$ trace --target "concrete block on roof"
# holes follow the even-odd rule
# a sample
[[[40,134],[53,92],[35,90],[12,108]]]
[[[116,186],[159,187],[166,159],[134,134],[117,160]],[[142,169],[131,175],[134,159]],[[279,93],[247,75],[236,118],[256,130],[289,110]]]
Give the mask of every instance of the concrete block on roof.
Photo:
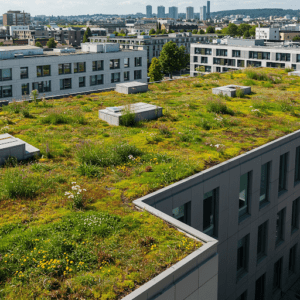
[[[226,86],[213,88],[212,91],[213,94],[220,95],[226,95],[230,97],[235,97],[236,95],[236,90],[239,89],[243,90],[244,94],[246,95],[251,93],[251,88],[252,87],[248,86],[229,85]]]
[[[20,139],[14,137],[9,134],[1,134],[0,137],[0,165],[4,164],[7,159],[11,156],[11,157],[15,157],[19,160],[21,160],[29,158],[39,154],[40,150],[25,142]]]
[[[300,76],[300,71],[292,71],[294,72],[289,72],[288,75],[291,76]]]
[[[109,107],[105,109],[99,110],[99,118],[105,121],[111,125],[114,125],[119,126],[121,122],[122,118],[122,116],[126,110],[128,110],[133,113],[135,114],[135,121],[137,122],[145,120],[151,120],[156,119],[162,116],[162,107],[140,102],[140,103],[131,104],[127,106],[111,107]]]
[[[116,84],[116,88],[115,91],[120,93],[127,94],[143,93],[148,91],[148,84],[146,83],[138,82],[134,81],[132,82],[128,82],[124,83]]]

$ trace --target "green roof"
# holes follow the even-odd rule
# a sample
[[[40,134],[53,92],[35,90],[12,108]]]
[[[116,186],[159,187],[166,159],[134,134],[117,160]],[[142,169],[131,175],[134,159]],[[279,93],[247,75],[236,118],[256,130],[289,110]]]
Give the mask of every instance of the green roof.
[[[23,104],[12,103],[0,111],[0,133],[9,133],[40,149],[43,157],[14,167],[14,160],[0,171],[1,181],[0,194],[0,298],[17,299],[28,299],[34,297],[48,297],[69,294],[75,297],[117,299],[138,287],[201,246],[201,243],[187,237],[164,222],[148,213],[136,210],[131,201],[140,197],[299,129],[299,92],[300,78],[287,76],[286,70],[263,69],[249,70],[223,74],[211,74],[198,78],[186,78],[150,85],[147,94],[126,95],[110,92]],[[107,107],[123,105],[144,101],[164,108],[164,116],[156,120],[136,124],[132,127],[113,127],[98,118],[98,110]],[[252,94],[233,98],[213,95],[212,88],[229,84],[252,86]]]

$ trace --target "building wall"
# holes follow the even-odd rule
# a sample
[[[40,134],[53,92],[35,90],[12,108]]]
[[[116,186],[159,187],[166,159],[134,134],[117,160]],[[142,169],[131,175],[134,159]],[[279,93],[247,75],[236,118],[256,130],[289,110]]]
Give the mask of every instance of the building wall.
[[[279,40],[280,38],[279,31],[281,29],[277,28],[256,28],[256,32],[255,37],[256,39],[273,40]]]
[[[247,300],[255,300],[255,281],[265,273],[265,300],[276,300],[299,278],[300,272],[300,236],[299,229],[291,233],[292,204],[300,195],[300,184],[294,183],[296,148],[300,146],[300,130],[293,133],[206,170],[160,190],[140,199],[145,204],[149,205],[172,217],[172,210],[185,204],[189,204],[190,224],[196,230],[203,231],[203,203],[204,194],[213,190],[217,189],[217,212],[216,216],[219,263],[218,288],[218,300],[236,300],[242,293],[247,292]],[[244,218],[239,220],[240,177],[247,172],[251,172],[249,183],[249,212]],[[237,255],[238,241],[249,234],[248,257],[248,271],[241,277],[237,278]],[[270,161],[269,193],[269,202],[259,208],[260,194],[261,166]],[[266,256],[261,260],[257,261],[258,226],[268,221]],[[287,180],[287,190],[283,193],[278,194],[280,155],[288,153]],[[281,276],[281,289],[273,290],[274,263],[281,257],[283,258],[283,266]],[[285,208],[285,216],[283,224],[283,241],[275,246],[277,213]],[[289,250],[298,243],[296,257],[295,273],[289,275]]]
[[[300,37],[300,33],[299,31],[291,32],[285,32],[281,31],[280,34],[280,40],[289,41],[293,39],[293,38],[297,36]]]
[[[32,90],[32,83],[51,80],[51,92],[41,93],[44,96],[61,95],[72,93],[77,93],[108,88],[115,87],[116,83],[111,83],[111,73],[121,73],[120,83],[124,81],[124,71],[130,71],[130,81],[134,81],[134,70],[142,70],[142,79],[135,81],[147,82],[147,60],[145,51],[118,51],[120,52],[104,53],[90,53],[59,55],[45,55],[41,57],[36,56],[24,58],[0,60],[0,69],[12,68],[12,80],[4,81],[0,81],[0,87],[7,86],[12,86],[13,93],[13,97],[5,97],[5,100],[22,99],[22,93],[21,88],[22,84],[29,83],[30,93]],[[58,75],[58,65],[63,63],[72,63],[72,74]],[[51,76],[37,77],[37,66],[42,66],[45,65],[51,65]],[[100,75],[104,74],[104,83],[100,85],[90,86],[90,76],[95,75]],[[86,62],[86,72],[82,73],[74,73],[73,68],[73,64],[78,62]],[[60,79],[64,79],[67,78],[72,78],[72,88],[70,89],[60,90]],[[92,71],[92,62],[97,60],[104,60],[104,71]],[[120,68],[110,70],[109,65],[111,59],[120,59]],[[20,79],[20,67],[28,67],[29,78],[25,79]],[[134,66],[134,57],[142,57],[142,66],[138,67]],[[85,77],[86,85],[85,87],[79,87],[79,77]],[[130,58],[130,68],[124,68],[124,58]]]
[[[292,48],[283,48],[260,47],[259,46],[251,47],[232,46],[217,44],[204,45],[198,44],[191,44],[190,61],[190,72],[191,76],[197,76],[197,71],[195,70],[199,67],[204,67],[206,72],[225,72],[231,70],[243,69],[251,64],[255,63],[259,63],[261,67],[268,67],[268,63],[273,64],[269,67],[292,68],[296,70],[300,70],[300,58],[298,49]],[[249,51],[260,52],[270,52],[270,59],[259,59],[249,58]],[[223,60],[229,59],[234,61],[234,65],[230,66],[224,62],[224,65],[220,64],[214,63],[214,58],[224,59]],[[276,60],[276,53],[290,54],[290,61]],[[211,54],[196,54],[195,48],[211,49]],[[227,56],[217,56],[217,49],[222,49],[227,50]],[[241,53],[240,57],[233,57],[232,50],[239,50]],[[238,61],[244,62],[244,66],[239,66]],[[207,59],[207,62],[204,62],[203,59]]]
[[[195,238],[203,243],[201,247],[142,286],[124,298],[122,300],[138,300],[142,299],[147,300],[194,300],[198,299],[213,300],[217,300],[218,282],[218,265],[217,242],[216,240],[197,230],[173,218],[153,207],[148,205],[144,201],[147,196],[133,202],[141,209],[146,210],[152,214],[164,220],[190,237]]]

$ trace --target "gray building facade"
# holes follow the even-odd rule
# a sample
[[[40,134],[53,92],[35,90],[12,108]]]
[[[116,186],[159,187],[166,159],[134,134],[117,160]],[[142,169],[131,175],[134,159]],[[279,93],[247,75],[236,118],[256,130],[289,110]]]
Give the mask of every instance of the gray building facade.
[[[218,272],[218,300],[278,300],[299,277],[300,273],[300,251],[299,244],[300,240],[299,225],[300,177],[300,130],[290,134],[199,173],[144,197],[134,202],[138,206],[148,210],[148,205],[218,240],[219,267]],[[190,299],[209,299],[202,295]]]

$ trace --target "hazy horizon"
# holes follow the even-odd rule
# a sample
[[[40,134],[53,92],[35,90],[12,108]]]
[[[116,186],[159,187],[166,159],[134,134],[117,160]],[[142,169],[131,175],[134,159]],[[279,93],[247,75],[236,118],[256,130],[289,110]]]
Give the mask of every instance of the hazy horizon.
[[[200,6],[206,5],[206,1],[185,1],[169,0],[164,3],[156,0],[152,1],[120,0],[116,0],[113,5],[109,2],[102,0],[98,0],[96,3],[91,0],[79,1],[81,0],[54,0],[51,2],[44,0],[14,0],[10,1],[4,0],[0,0],[0,13],[1,15],[9,10],[23,10],[30,13],[32,16],[39,15],[63,15],[68,16],[72,15],[101,14],[116,14],[123,15],[125,14],[146,13],[146,5],[151,4],[153,13],[157,13],[157,6],[162,5],[166,7],[166,12],[168,12],[168,7],[173,6],[178,6],[179,10],[179,13],[185,13],[187,6],[193,6],[195,14],[196,13],[200,12]],[[280,8],[283,9],[300,9],[300,3],[295,0],[286,2],[274,2],[253,0],[251,1],[242,1],[237,3],[233,0],[227,0],[223,1],[219,0],[213,0],[211,3],[211,12],[218,11],[236,9]]]

